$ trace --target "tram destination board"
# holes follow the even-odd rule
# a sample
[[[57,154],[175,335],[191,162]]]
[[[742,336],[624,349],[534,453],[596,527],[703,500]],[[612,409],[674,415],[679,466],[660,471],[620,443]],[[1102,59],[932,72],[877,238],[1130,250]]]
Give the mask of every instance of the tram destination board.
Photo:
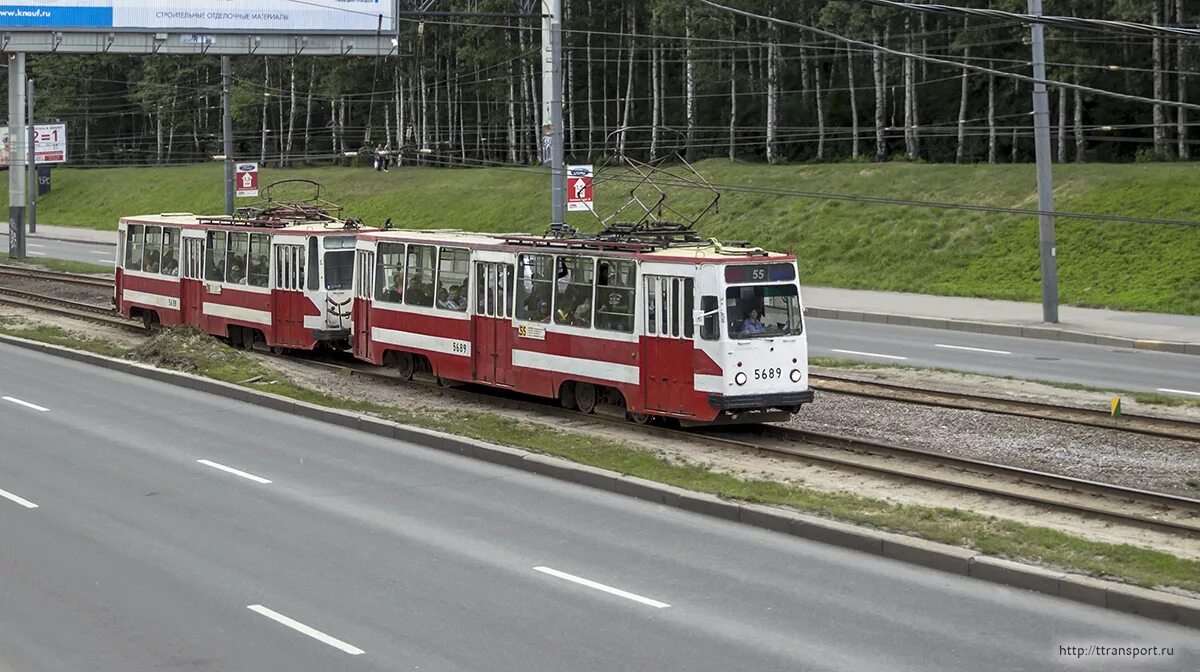
[[[306,0],[302,2],[287,0],[244,0],[235,3],[224,0],[28,0],[18,3],[0,3],[0,30],[133,31],[164,31],[194,33],[220,33],[273,32],[327,34],[346,34],[394,30],[394,0]]]
[[[767,282],[776,282],[791,281],[795,279],[795,266],[790,263],[775,263],[773,264],[746,264],[730,265],[725,267],[725,281],[730,284],[745,284]]]

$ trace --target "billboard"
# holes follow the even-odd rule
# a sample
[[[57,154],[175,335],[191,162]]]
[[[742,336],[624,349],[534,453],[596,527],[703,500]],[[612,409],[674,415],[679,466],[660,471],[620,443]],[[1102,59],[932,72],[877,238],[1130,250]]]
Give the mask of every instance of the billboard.
[[[0,1],[0,30],[18,29],[45,30],[77,29],[84,30],[122,30],[204,32],[238,32],[341,33],[395,29],[391,19],[393,0],[191,0],[26,0],[17,5]],[[385,15],[381,26],[380,15]]]
[[[67,145],[66,124],[35,124],[35,160],[37,164],[65,163],[67,159]],[[0,127],[0,134],[3,144],[0,150],[0,165],[9,165],[11,152],[10,145],[9,126]],[[23,159],[18,161],[18,165],[23,165],[28,162]]]

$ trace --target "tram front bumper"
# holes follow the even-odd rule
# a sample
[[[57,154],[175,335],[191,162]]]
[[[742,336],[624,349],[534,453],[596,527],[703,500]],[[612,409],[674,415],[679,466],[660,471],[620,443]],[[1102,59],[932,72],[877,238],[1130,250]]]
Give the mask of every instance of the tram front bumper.
[[[810,403],[815,399],[814,390],[804,390],[797,392],[771,393],[767,394],[737,395],[730,396],[717,394],[709,394],[709,403],[715,409],[728,411],[750,409],[760,409],[777,408],[781,409],[794,408],[806,403]]]
[[[350,338],[350,328],[338,328],[336,329],[314,329],[312,332],[314,339],[318,341],[348,341]]]

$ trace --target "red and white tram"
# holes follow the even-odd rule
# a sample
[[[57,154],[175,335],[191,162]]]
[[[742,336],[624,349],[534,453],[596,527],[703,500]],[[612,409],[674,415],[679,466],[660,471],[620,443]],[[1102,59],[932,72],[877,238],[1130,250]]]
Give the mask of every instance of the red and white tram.
[[[576,237],[495,236],[445,231],[369,231],[358,235],[354,273],[353,352],[360,360],[395,367],[404,379],[425,374],[446,382],[472,382],[560,400],[564,406],[631,417],[641,423],[653,416],[671,417],[686,423],[758,422],[788,417],[814,398],[808,386],[807,346],[794,256],[697,240],[653,242]]]
[[[121,315],[149,324],[190,325],[246,348],[260,342],[274,348],[313,349],[322,343],[344,348],[349,342],[354,249],[358,225],[352,220],[311,221],[263,216],[247,218],[199,217],[186,212],[122,218],[119,223],[119,244],[115,283],[115,303]]]

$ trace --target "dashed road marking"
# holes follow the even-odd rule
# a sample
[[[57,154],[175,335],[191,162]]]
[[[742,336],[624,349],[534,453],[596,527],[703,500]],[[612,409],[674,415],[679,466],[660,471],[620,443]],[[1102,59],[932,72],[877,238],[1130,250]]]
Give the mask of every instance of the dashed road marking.
[[[1166,388],[1158,388],[1157,391],[1170,394],[1176,394],[1200,397],[1200,392],[1181,390]]]
[[[832,349],[833,352],[844,354],[888,359],[893,360],[907,360],[907,357],[883,354],[837,349]]]
[[[249,609],[288,627],[351,655],[363,655],[363,650],[292,619],[261,605],[248,605]]]
[[[616,588],[544,566],[540,566],[532,568],[536,571],[597,590],[617,596],[659,609],[670,607],[669,604],[622,590]]]
[[[41,412],[48,412],[49,409],[23,400],[8,396],[0,397],[4,400],[27,408]]]
[[[987,349],[964,346],[960,346],[945,344],[935,344],[935,347],[940,348],[966,351],[1002,355],[1010,355],[1013,353],[1009,351]]]
[[[269,484],[273,481],[240,470],[205,459],[200,459],[196,462],[261,484]]]
[[[7,491],[0,489],[0,496],[16,503],[26,508],[33,509],[38,508],[38,505],[32,502]]]

